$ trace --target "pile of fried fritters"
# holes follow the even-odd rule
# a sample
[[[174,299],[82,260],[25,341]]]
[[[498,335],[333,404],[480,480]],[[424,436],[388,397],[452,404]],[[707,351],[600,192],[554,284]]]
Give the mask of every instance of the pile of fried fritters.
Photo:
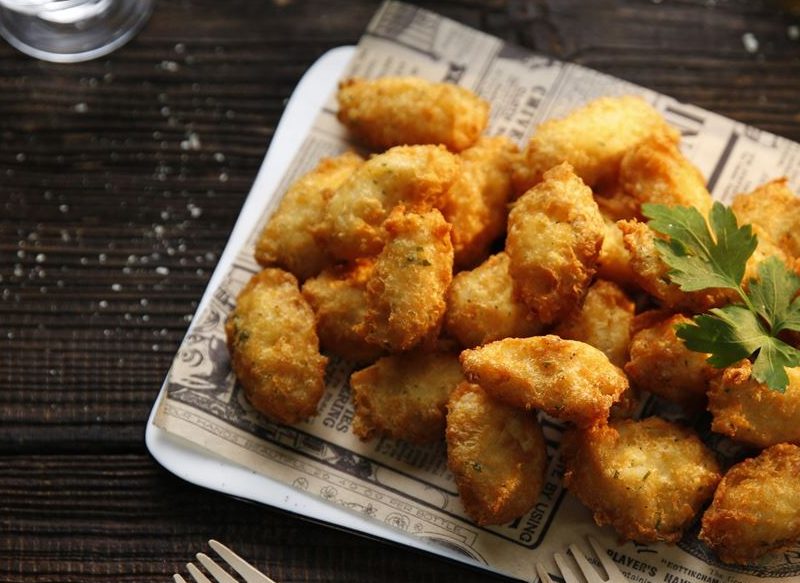
[[[365,440],[380,435],[420,444],[446,438],[448,458],[466,513],[479,524],[502,524],[526,513],[536,504],[548,459],[537,411],[570,425],[562,447],[566,465],[564,483],[593,513],[598,524],[612,524],[623,540],[676,542],[706,504],[700,537],[725,561],[744,563],[799,540],[800,524],[800,369],[788,369],[789,385],[783,394],[753,381],[747,360],[721,371],[708,365],[705,354],[690,352],[676,336],[675,325],[695,314],[730,301],[730,295],[714,289],[688,293],[673,285],[640,209],[644,203],[691,206],[707,214],[713,202],[701,174],[678,150],[679,134],[644,100],[631,96],[600,98],[562,118],[541,123],[522,152],[508,138],[483,136],[489,117],[489,104],[459,86],[400,77],[343,81],[338,91],[339,117],[357,141],[376,152],[366,159],[351,151],[322,161],[289,188],[257,243],[256,258],[264,268],[244,288],[226,325],[233,369],[253,407],[280,423],[296,423],[314,415],[324,390],[325,352],[360,364],[349,380],[355,404],[354,434]],[[800,266],[800,201],[780,178],[732,201],[739,222],[752,224],[759,243],[746,271],[752,277],[760,260],[776,255],[788,265]],[[657,417],[630,419],[642,391],[679,405],[690,415],[708,408],[714,432],[753,448],[751,457],[724,472],[717,459],[691,428]]]

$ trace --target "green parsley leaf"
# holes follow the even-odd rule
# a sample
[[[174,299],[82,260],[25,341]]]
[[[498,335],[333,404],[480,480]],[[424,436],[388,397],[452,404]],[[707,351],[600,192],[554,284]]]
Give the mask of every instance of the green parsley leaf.
[[[769,336],[754,313],[741,305],[729,305],[722,308],[711,309],[708,314],[702,314],[694,317],[693,324],[679,324],[676,328],[677,336],[683,340],[688,349],[698,352],[709,353],[708,363],[718,368],[726,367],[754,353]]]
[[[664,260],[671,269],[669,275],[672,281],[685,291],[696,291],[709,288],[719,288],[738,289],[744,275],[746,262],[756,248],[757,240],[749,224],[739,228],[732,211],[716,201],[712,207],[709,219],[713,233],[709,229],[705,219],[697,209],[689,207],[669,207],[665,205],[647,204],[642,206],[642,213],[651,220],[647,223],[654,231],[670,236],[669,241],[657,240],[656,245]]]
[[[770,336],[764,343],[758,353],[753,364],[752,375],[758,382],[765,383],[769,388],[784,393],[788,384],[788,377],[785,371],[785,367],[795,367],[800,366],[800,351],[778,339]]]
[[[797,311],[800,306],[796,301],[792,304],[787,303],[787,298],[794,298],[800,288],[800,278],[793,272],[788,270],[782,261],[773,256],[761,262],[758,267],[758,279],[749,281],[748,294],[755,309],[762,318],[771,323],[773,332],[777,333],[786,328],[787,322],[791,327],[800,315]]]
[[[643,204],[643,213],[651,220],[647,223],[656,232],[669,236],[669,240],[657,240],[656,244],[662,258],[671,269],[668,274],[671,281],[687,292],[711,288],[734,289],[738,294],[742,303],[711,309],[708,313],[695,316],[692,324],[681,324],[676,327],[676,333],[690,350],[711,354],[707,360],[713,366],[722,368],[744,358],[753,359],[752,374],[755,380],[783,393],[788,383],[785,367],[800,366],[800,351],[780,340],[777,335],[784,330],[800,331],[800,278],[777,257],[770,257],[759,264],[757,278],[742,284],[747,262],[757,246],[757,239],[749,225],[739,226],[732,210],[715,201],[707,222],[697,210],[689,207],[668,207],[663,205]]]

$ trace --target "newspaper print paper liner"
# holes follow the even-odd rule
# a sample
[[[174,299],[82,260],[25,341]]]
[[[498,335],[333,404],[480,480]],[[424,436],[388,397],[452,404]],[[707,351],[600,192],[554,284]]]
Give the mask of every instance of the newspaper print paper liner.
[[[463,515],[441,446],[421,448],[383,438],[363,445],[348,431],[353,412],[346,381],[352,367],[337,360],[329,367],[328,390],[316,418],[294,427],[275,426],[253,411],[235,385],[227,363],[223,324],[238,291],[258,268],[251,256],[255,238],[288,184],[322,157],[348,148],[345,132],[335,118],[335,104],[330,96],[346,61],[341,48],[320,60],[306,75],[291,100],[231,238],[164,385],[148,425],[148,446],[166,467],[196,483],[427,550],[525,580],[537,579],[532,566],[590,532],[603,541],[632,581],[646,581],[679,576],[689,581],[745,582],[767,577],[785,578],[800,574],[800,551],[771,555],[764,563],[737,569],[719,564],[696,539],[696,524],[678,546],[617,544],[613,531],[595,527],[587,510],[562,491],[561,465],[556,452],[562,427],[542,416],[551,461],[541,499],[529,514],[506,526],[479,528]],[[797,185],[800,148],[797,144],[597,72],[536,55],[432,13],[400,3],[388,2],[379,9],[346,72],[367,77],[395,74],[415,74],[435,80],[450,80],[471,88],[493,103],[489,134],[505,133],[524,145],[537,123],[602,95],[638,93],[653,103],[683,133],[683,149],[709,178],[709,188],[722,201],[783,173]],[[191,452],[192,462],[209,462],[203,470],[190,469],[177,450]],[[716,450],[726,456],[729,444],[720,439]]]

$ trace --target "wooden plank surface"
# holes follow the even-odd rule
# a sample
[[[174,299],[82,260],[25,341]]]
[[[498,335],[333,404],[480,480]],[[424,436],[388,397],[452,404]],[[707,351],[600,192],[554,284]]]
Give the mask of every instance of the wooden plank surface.
[[[285,103],[303,72],[327,49],[356,42],[379,2],[158,0],[152,20],[135,40],[113,55],[93,62],[67,66],[35,62],[0,42],[0,532],[0,581],[153,581],[171,573],[212,535],[224,540],[272,571],[277,581],[385,581],[488,580],[473,571],[200,490],[165,473],[147,454],[142,441],[146,416],[257,171]],[[796,140],[800,140],[800,48],[797,18],[779,10],[776,3],[729,0],[475,1],[457,0],[423,5],[508,40],[607,72]],[[747,51],[743,34],[753,33],[759,49]]]

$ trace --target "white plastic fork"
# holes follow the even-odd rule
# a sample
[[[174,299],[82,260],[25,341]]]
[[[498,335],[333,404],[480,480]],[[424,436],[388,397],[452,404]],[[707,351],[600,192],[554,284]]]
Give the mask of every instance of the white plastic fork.
[[[208,541],[211,547],[242,579],[246,583],[276,583],[272,579],[266,576],[227,547],[214,539]],[[210,557],[203,553],[197,553],[196,557],[199,563],[204,567],[217,583],[240,583],[228,573]],[[195,583],[213,583],[194,563],[187,563],[186,567]],[[175,583],[187,583],[186,579],[176,573],[173,577]]]
[[[627,580],[596,539],[587,537],[589,543],[607,574],[607,578],[601,578],[597,571],[588,561],[585,554],[574,544],[568,547],[570,552],[587,583],[627,583]],[[554,561],[561,572],[561,576],[566,583],[581,583],[581,581],[560,553],[555,553]],[[542,583],[555,583],[542,563],[536,564],[536,570]]]

